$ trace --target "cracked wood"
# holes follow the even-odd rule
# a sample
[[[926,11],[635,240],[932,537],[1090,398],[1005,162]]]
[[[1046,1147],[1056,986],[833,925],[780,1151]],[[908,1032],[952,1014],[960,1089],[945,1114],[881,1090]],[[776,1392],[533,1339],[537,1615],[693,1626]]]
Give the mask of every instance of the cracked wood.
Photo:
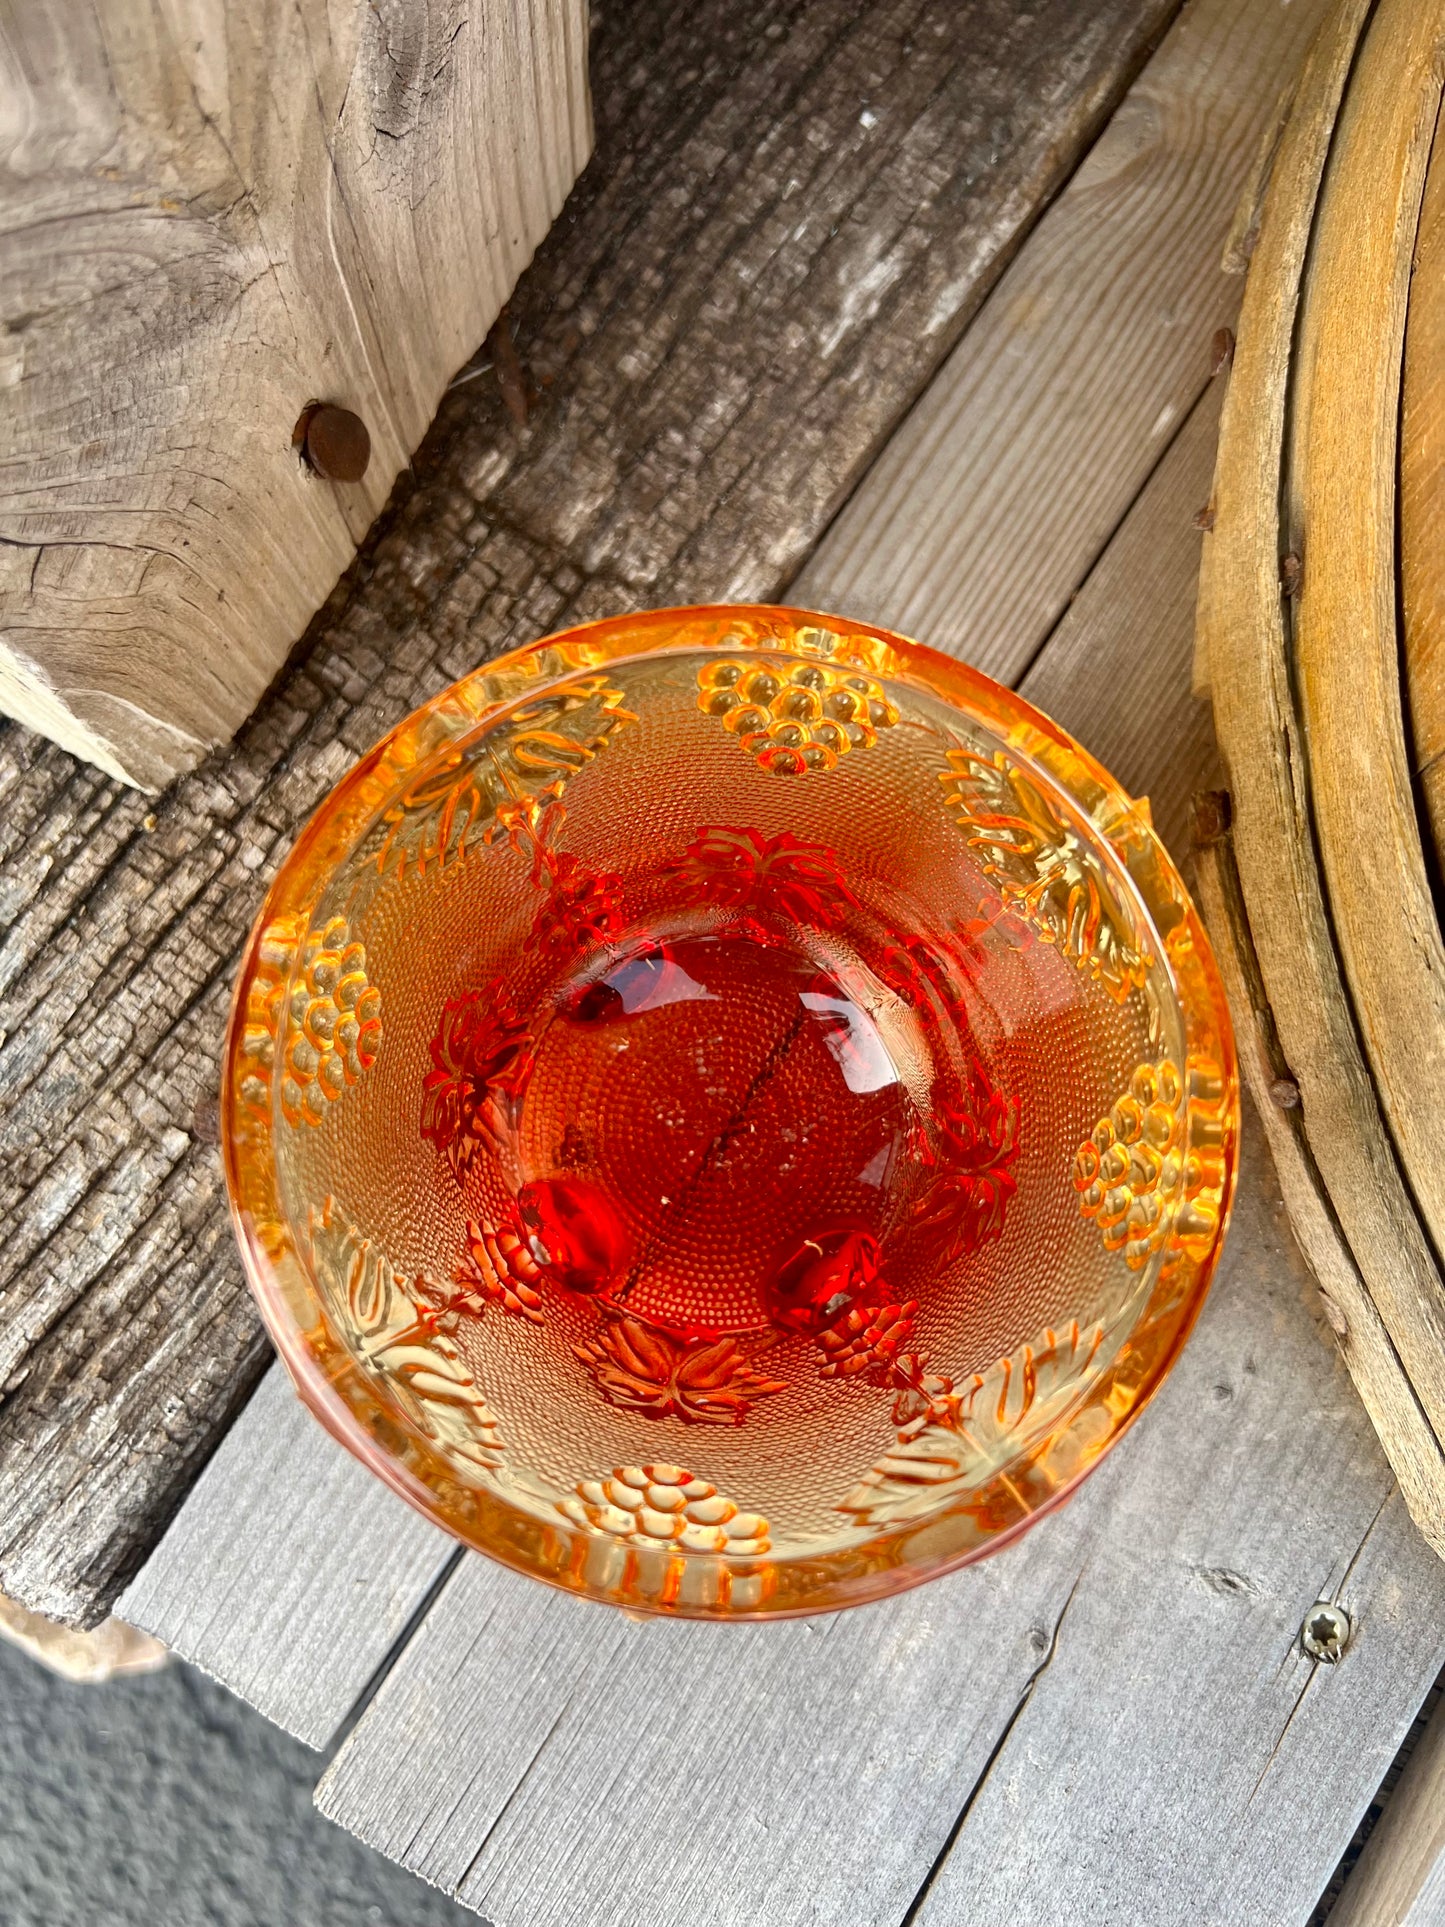
[[[589,154],[586,0],[528,0],[483,11],[460,0],[186,0],[161,11],[134,0],[103,0],[79,11],[11,8],[0,31],[0,71],[9,109],[0,154],[0,707],[127,781],[155,789],[229,737],[257,702],[342,570],[425,432],[448,378],[478,346]],[[344,404],[368,424],[373,457],[363,478],[335,487],[308,470],[292,437],[303,408],[316,400]]]

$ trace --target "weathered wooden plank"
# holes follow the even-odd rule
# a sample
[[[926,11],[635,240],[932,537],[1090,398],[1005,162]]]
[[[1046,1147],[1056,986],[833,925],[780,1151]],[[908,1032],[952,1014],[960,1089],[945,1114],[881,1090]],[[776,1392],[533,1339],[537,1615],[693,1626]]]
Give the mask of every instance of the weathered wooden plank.
[[[1076,1559],[1043,1560],[1042,1547],[1076,1543],[1078,1522],[1062,1514],[1029,1547],[880,1607],[822,1619],[734,1627],[627,1619],[531,1584],[470,1555],[317,1789],[321,1810],[504,1927],[660,1922],[898,1921],[956,1817],[962,1792],[983,1771],[996,1737],[1045,1664],[1078,1567]],[[911,1762],[904,1798],[900,1744]]]
[[[1192,633],[1202,535],[1195,520],[1208,499],[1225,378],[1222,371],[1192,410],[1141,497],[1020,686],[1021,693],[1073,733],[1133,795],[1148,794],[1153,822],[1178,862],[1189,856],[1189,812],[1193,796],[1217,777],[1215,743],[1191,687]]]
[[[922,1891],[960,1813],[967,1815],[919,1918],[948,1924],[987,1917],[1059,1923],[1135,1918],[1147,1895],[1151,1926],[1304,1922],[1445,1654],[1445,1572],[1415,1533],[1317,1311],[1262,1158],[1255,1153],[1222,1277],[1190,1348],[1136,1432],[1062,1513],[993,1561],[896,1601],[820,1623],[741,1628],[632,1624],[469,1559],[400,1659],[317,1791],[322,1810],[504,1927],[669,1923],[704,1903],[709,1920],[758,1926],[839,1919],[897,1927]],[[1356,1618],[1359,1640],[1336,1669],[1315,1668],[1295,1644],[1303,1614],[1318,1597],[1337,1595]]]
[[[129,1575],[222,1431],[265,1356],[231,1247],[209,1109],[231,964],[277,856],[344,766],[413,705],[500,648],[625,604],[776,594],[970,316],[1032,215],[1058,184],[1173,12],[1175,0],[1050,0],[1024,11],[1005,0],[708,1],[685,12],[655,0],[605,11],[593,53],[598,155],[511,304],[535,405],[519,425],[489,380],[456,387],[383,528],[235,747],[180,783],[154,809],[14,729],[0,736],[0,898],[10,922],[0,950],[0,1093],[5,1151],[0,1189],[0,1584],[56,1617],[96,1618]]]
[[[1433,1927],[1445,1917],[1445,1722],[1436,1711],[1418,1739],[1384,1811],[1377,1822],[1328,1917],[1329,1927]]]
[[[1379,1106],[1334,945],[1310,808],[1309,754],[1295,692],[1280,564],[1293,538],[1281,522],[1287,408],[1302,276],[1332,132],[1369,10],[1363,0],[1340,0],[1310,55],[1276,158],[1241,313],[1238,347],[1223,416],[1213,501],[1216,519],[1201,572],[1198,628],[1212,689],[1216,728],[1233,802],[1233,850],[1245,891],[1250,937],[1276,1048],[1299,1092],[1304,1147],[1366,1287],[1389,1346],[1369,1345],[1371,1410],[1390,1419],[1381,1430],[1418,1523],[1445,1550],[1445,1287]]]
[[[229,737],[275,676],[425,433],[448,380],[486,334],[589,154],[586,0],[525,0],[473,16],[464,0],[409,11],[360,0],[179,0],[161,20],[147,0],[99,0],[80,11],[9,7],[0,37],[0,83],[8,106],[0,144],[0,407],[4,420],[0,504],[0,707],[127,780],[155,789]],[[304,408],[316,401],[345,405],[370,432],[361,473],[316,473],[292,441]]]
[[[383,1487],[317,1426],[277,1364],[264,1378],[149,1561],[117,1603],[117,1612],[229,1686],[281,1727],[318,1749],[329,1742],[457,1553],[453,1541]]]
[[[1241,285],[1219,265],[1239,197],[1328,5],[1326,0],[1191,0],[1110,125],[1005,276],[989,303],[843,512],[793,588],[795,601],[896,627],[1012,682],[1034,655],[1206,384],[1214,332],[1234,322]]]

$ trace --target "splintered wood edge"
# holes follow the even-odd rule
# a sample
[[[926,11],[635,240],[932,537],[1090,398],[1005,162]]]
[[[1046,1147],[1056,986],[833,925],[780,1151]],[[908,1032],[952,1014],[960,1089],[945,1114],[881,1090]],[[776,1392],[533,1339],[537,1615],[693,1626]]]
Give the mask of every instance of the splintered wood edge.
[[[1383,1444],[1413,1520],[1436,1552],[1445,1558],[1445,1452],[1413,1388],[1353,1256],[1314,1159],[1299,1108],[1280,1106],[1279,1085],[1291,1076],[1280,1049],[1249,931],[1248,916],[1228,836],[1196,854],[1194,879],[1234,1019],[1241,1069],[1265,1131],[1294,1234],[1315,1276],[1326,1315],[1358,1393]]]
[[[1439,1252],[1445,1241],[1445,956],[1424,861],[1404,737],[1395,606],[1395,486],[1399,393],[1410,263],[1441,92],[1437,58],[1445,41],[1445,0],[1382,0],[1361,50],[1338,120],[1316,216],[1298,333],[1285,472],[1290,547],[1303,561],[1294,624],[1294,654],[1314,817],[1337,944],[1379,1097],[1415,1199]]]
[[[1216,469],[1213,534],[1206,540],[1197,619],[1213,690],[1216,731],[1233,801],[1233,847],[1244,889],[1250,935],[1284,1060],[1301,1093],[1303,1138],[1384,1327],[1436,1436],[1445,1435],[1445,1289],[1395,1159],[1359,1042],[1334,949],[1313,842],[1304,744],[1291,686],[1281,589],[1280,487],[1294,322],[1319,186],[1369,0],[1342,0],[1312,48],[1276,158],[1245,293]]]

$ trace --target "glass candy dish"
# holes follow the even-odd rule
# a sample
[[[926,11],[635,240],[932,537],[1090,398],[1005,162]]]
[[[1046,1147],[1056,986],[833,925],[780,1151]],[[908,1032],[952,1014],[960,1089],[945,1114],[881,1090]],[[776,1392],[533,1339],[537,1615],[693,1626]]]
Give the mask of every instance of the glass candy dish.
[[[564,633],[482,668],[409,717],[341,781],[301,836],[272,886],[245,954],[227,1047],[223,1116],[228,1183],[248,1275],[280,1354],[311,1410],[369,1468],[454,1535],[521,1572],[632,1609],[737,1618],[829,1610],[884,1595],[967,1562],[1013,1536],[1086,1474],[1161,1381],[1199,1310],[1229,1214],[1238,1126],[1236,1069],[1226,1008],[1201,924],[1147,817],[1066,734],[1007,690],[916,643],[835,619],[771,607],[713,607],[617,618]]]

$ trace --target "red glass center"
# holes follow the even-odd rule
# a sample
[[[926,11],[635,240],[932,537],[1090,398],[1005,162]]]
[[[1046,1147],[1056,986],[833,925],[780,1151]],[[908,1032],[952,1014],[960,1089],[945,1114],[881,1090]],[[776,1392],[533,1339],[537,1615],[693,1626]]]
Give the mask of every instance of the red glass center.
[[[902,1068],[916,1055],[885,995],[874,999],[786,940],[728,933],[637,939],[624,953],[566,981],[532,1020],[536,1054],[516,1122],[522,1181],[516,1202],[536,1259],[565,1288],[599,1295],[677,1331],[736,1331],[778,1322],[822,1324],[846,1307],[849,1278],[867,1271],[904,1208],[912,1145],[922,1127]]]

